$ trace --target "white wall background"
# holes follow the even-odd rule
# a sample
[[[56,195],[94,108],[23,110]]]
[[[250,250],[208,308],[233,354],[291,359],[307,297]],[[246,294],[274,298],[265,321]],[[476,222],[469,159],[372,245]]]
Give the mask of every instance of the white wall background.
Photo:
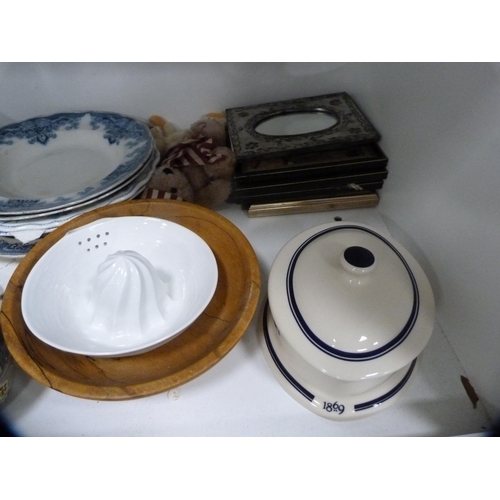
[[[393,234],[417,256],[429,275],[436,295],[438,319],[477,392],[495,416],[499,414],[500,404],[500,270],[498,263],[500,252],[500,95],[499,66],[492,64],[389,64],[372,66],[370,70],[371,84],[363,95],[364,107],[384,135],[383,147],[390,159],[390,175],[382,194],[380,210]]]
[[[37,115],[62,111],[92,109],[114,111],[146,119],[152,114],[160,114],[180,127],[186,127],[207,112],[233,107],[291,98],[345,91],[351,94],[383,135],[382,146],[389,157],[389,177],[381,193],[380,211],[392,232],[419,260],[430,277],[436,296],[439,321],[478,394],[494,416],[500,415],[500,270],[498,264],[500,249],[500,68],[497,64],[377,63],[21,63],[0,63],[0,126]]]

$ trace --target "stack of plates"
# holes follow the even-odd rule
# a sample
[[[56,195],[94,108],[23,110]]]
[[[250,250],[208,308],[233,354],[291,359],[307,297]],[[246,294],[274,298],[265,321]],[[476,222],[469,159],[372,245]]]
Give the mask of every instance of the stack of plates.
[[[150,179],[159,160],[159,156],[147,125],[120,114],[99,112],[80,112],[76,113],[63,113],[30,119],[26,121],[9,125],[0,129],[0,255],[17,256],[26,254],[39,239],[64,223],[85,212],[117,202],[129,200],[138,195]]]

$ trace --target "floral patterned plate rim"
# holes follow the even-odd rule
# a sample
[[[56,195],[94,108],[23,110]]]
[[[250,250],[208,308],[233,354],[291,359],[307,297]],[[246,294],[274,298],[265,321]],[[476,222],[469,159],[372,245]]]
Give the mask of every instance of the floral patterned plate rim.
[[[0,215],[39,213],[73,205],[100,195],[125,181],[140,169],[151,155],[154,141],[147,125],[131,118],[117,113],[87,111],[71,113],[61,113],[33,118],[0,128]]]
[[[0,257],[21,257],[27,254],[36,243],[42,239],[40,238],[31,242],[27,243],[23,243],[15,238],[8,236],[0,236]]]

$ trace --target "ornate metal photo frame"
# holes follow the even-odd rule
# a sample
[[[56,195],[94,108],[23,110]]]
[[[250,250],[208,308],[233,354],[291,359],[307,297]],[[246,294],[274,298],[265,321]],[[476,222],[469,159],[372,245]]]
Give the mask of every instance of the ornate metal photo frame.
[[[228,132],[232,147],[238,161],[261,157],[279,156],[288,153],[299,153],[348,147],[359,144],[373,143],[380,140],[380,135],[347,92],[295,99],[250,106],[226,109]],[[302,114],[311,116],[316,114],[320,118],[330,118],[332,125],[305,133],[279,134],[269,134],[258,131],[262,124],[271,120],[289,115],[295,119]]]

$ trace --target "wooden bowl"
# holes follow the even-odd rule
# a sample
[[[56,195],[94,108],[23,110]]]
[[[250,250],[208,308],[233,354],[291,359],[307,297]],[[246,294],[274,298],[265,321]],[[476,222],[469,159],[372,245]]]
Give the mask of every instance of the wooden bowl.
[[[181,385],[200,375],[220,361],[234,346],[245,332],[256,310],[260,292],[260,269],[255,253],[247,239],[236,226],[216,212],[185,202],[166,200],[140,200],[120,203],[98,209],[82,215],[61,226],[41,240],[22,260],[8,283],[4,296],[0,318],[0,322],[6,344],[14,359],[25,372],[42,384],[69,395],[96,400],[124,400],[156,394]],[[214,296],[203,314],[181,335],[157,349],[140,355],[120,358],[93,358],[60,351],[42,342],[31,333],[24,322],[21,309],[23,286],[30,271],[43,254],[70,230],[106,217],[139,215],[161,218],[175,222],[189,228],[205,240],[215,255],[219,271],[219,280]]]

